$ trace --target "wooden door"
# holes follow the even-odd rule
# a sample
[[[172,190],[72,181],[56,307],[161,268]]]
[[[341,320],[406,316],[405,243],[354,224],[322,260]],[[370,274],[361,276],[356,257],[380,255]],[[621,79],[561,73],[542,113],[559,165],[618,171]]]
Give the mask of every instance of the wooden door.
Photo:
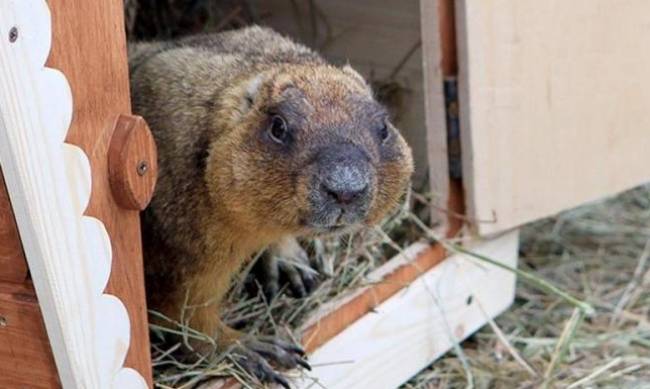
[[[487,1],[459,0],[456,4],[458,42],[463,171],[468,214],[479,233],[489,234],[513,227],[650,181],[650,2],[643,0],[578,0],[572,1],[504,0]]]
[[[117,205],[109,180],[108,154],[118,117],[131,112],[122,1],[118,0],[21,0],[20,2],[0,1],[0,159],[10,199],[3,196],[5,185],[0,179],[0,264],[8,263],[12,270],[0,269],[0,352],[0,375],[0,387],[56,387],[59,382],[67,387],[151,387],[151,369],[138,210]],[[27,279],[23,248],[33,283]],[[20,235],[19,241],[15,230],[14,213]]]

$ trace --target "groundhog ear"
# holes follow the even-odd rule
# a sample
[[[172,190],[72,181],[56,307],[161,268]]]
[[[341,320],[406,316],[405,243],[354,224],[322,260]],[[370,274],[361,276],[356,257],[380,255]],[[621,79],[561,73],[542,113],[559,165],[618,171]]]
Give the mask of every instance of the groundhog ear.
[[[249,107],[250,108],[254,103],[256,101],[259,94],[262,86],[265,80],[265,76],[263,74],[259,74],[248,81],[245,88],[245,97]]]
[[[342,71],[351,77],[355,79],[363,86],[369,89],[371,89],[369,85],[361,74],[359,73],[348,64],[347,64],[342,67]]]

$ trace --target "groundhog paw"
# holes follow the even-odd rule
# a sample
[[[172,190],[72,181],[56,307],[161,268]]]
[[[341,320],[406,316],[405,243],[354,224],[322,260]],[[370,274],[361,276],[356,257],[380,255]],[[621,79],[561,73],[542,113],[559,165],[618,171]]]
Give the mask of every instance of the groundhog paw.
[[[292,369],[302,367],[311,371],[311,367],[305,359],[305,353],[303,349],[298,346],[278,339],[273,337],[263,337],[255,339],[241,342],[232,352],[232,359],[247,372],[264,383],[276,383],[287,389],[291,388],[286,378],[274,369],[273,365],[283,369]]]
[[[290,242],[284,241],[270,247],[264,255],[258,259],[251,272],[254,279],[261,287],[267,300],[269,301],[276,297],[282,288],[286,285],[291,296],[300,298],[305,297],[312,293],[316,288],[319,282],[319,273],[310,266],[310,262],[307,254],[293,238]]]

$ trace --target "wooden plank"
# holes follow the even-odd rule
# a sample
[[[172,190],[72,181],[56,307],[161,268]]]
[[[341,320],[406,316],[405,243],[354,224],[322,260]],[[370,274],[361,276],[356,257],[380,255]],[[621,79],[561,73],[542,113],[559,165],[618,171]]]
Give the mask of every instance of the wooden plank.
[[[445,14],[441,12],[441,5],[446,2],[420,0],[423,72],[424,92],[424,106],[426,130],[429,184],[432,196],[432,224],[438,226],[439,230],[444,231],[449,227],[448,207],[450,186],[445,99],[443,89],[443,63],[446,53],[443,49],[448,46],[443,46],[442,32]]]
[[[309,355],[313,369],[301,383],[299,387],[356,388],[370,388],[377,389],[397,387],[461,341],[507,308],[513,302],[515,289],[515,277],[513,273],[460,255],[453,255],[420,277],[407,288],[376,307],[372,314],[367,314]],[[498,260],[509,266],[516,266],[518,247],[518,232],[514,231],[491,241],[479,244],[474,251]]]
[[[441,69],[444,77],[456,76],[458,71],[456,32],[455,11],[454,0],[437,0],[437,8],[433,11],[429,11],[431,14],[430,19],[439,21],[440,46],[441,56]],[[432,3],[426,0],[421,0],[422,3]],[[437,15],[432,12],[437,11]]]
[[[2,30],[0,46],[0,158],[25,252],[38,297],[62,385],[67,388],[143,388],[147,386],[145,379],[135,370],[123,367],[131,337],[129,316],[121,300],[113,295],[104,293],[111,271],[119,261],[114,261],[110,237],[104,224],[96,218],[84,215],[90,200],[91,189],[95,191],[99,181],[107,181],[105,168],[90,172],[95,169],[82,149],[64,142],[73,115],[72,93],[65,75],[44,65],[50,49],[52,33],[49,9],[45,0],[23,0],[15,2],[0,2],[0,25]],[[120,67],[126,72],[125,51],[121,55],[122,62],[103,61],[100,67],[84,60],[112,50],[110,40],[120,35],[93,36],[93,30],[103,31],[101,25],[117,32],[121,27],[121,4],[118,0],[107,2],[51,2],[55,10],[61,11],[55,21],[67,26],[55,29],[55,38],[61,39],[66,27],[74,30],[65,41],[66,47],[91,48],[80,37],[87,37],[96,47],[81,53],[70,53],[77,66],[71,66],[75,89],[106,85],[94,84],[92,80],[114,77],[111,83],[120,83]],[[95,104],[102,103],[92,96],[112,95],[114,86],[85,93],[75,109],[75,120],[85,115],[92,116],[102,112]],[[87,121],[83,130],[98,140],[95,146],[108,136],[104,131],[109,124],[101,125],[110,118],[99,117],[97,122]],[[122,266],[141,265],[137,249],[120,258]],[[130,234],[113,236],[114,242],[137,240],[138,233]],[[78,9],[82,14],[67,14],[76,18],[62,22],[63,9]],[[92,161],[96,153],[106,156],[105,150],[87,149]],[[85,84],[73,75],[85,73]],[[135,302],[133,295],[123,295],[127,302]],[[137,224],[137,213],[129,219]],[[111,217],[123,216],[112,212]],[[119,274],[126,277],[128,270]],[[143,288],[141,282],[134,287]]]
[[[425,244],[416,244],[406,249],[404,255],[398,255],[368,275],[369,284],[375,282],[372,286],[359,289],[341,298],[330,301],[319,308],[310,318],[301,329],[303,345],[307,351],[311,352],[329,342],[356,322],[372,311],[380,304],[403,289],[429,269],[439,264],[445,259],[446,253],[442,246],[436,245],[432,247]]]
[[[0,388],[40,388],[47,389],[61,387],[38,304],[34,291],[27,286],[16,284],[0,283]]]
[[[567,1],[509,0],[477,1],[460,0],[457,4],[459,51],[463,163],[469,216],[477,221],[475,228],[483,235],[499,231],[622,191],[650,180],[650,109],[650,41],[647,37],[650,23],[650,3],[644,0],[581,0]]]
[[[27,278],[27,267],[15,220],[4,181],[2,171],[0,168],[0,282],[6,282],[23,283]]]
[[[116,296],[125,304],[130,320],[130,336],[131,342],[125,366],[136,369],[152,387],[152,373],[143,266],[139,212],[119,206],[111,191],[108,173],[108,152],[113,133],[113,127],[118,115],[131,113],[128,67],[123,4],[121,0],[86,1],[82,0],[48,0],[52,11],[53,31],[52,50],[46,64],[63,72],[70,84],[75,110],[66,139],[69,143],[79,146],[88,156],[92,173],[92,195],[84,214],[99,219],[104,225],[110,237],[113,260],[106,292]]]

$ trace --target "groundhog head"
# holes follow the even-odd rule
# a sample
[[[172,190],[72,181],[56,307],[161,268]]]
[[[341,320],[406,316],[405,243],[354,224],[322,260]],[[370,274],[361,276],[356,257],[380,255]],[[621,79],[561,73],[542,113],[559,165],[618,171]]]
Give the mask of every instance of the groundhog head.
[[[386,109],[375,100],[369,87],[361,76],[350,67],[286,65],[242,81],[228,91],[215,111],[213,125],[221,131],[210,146],[206,176],[212,200],[219,208],[223,209],[246,230],[273,235],[293,234],[301,235],[339,232],[363,225],[374,225],[395,208],[409,183],[413,168],[411,151],[399,132],[390,122]]]

